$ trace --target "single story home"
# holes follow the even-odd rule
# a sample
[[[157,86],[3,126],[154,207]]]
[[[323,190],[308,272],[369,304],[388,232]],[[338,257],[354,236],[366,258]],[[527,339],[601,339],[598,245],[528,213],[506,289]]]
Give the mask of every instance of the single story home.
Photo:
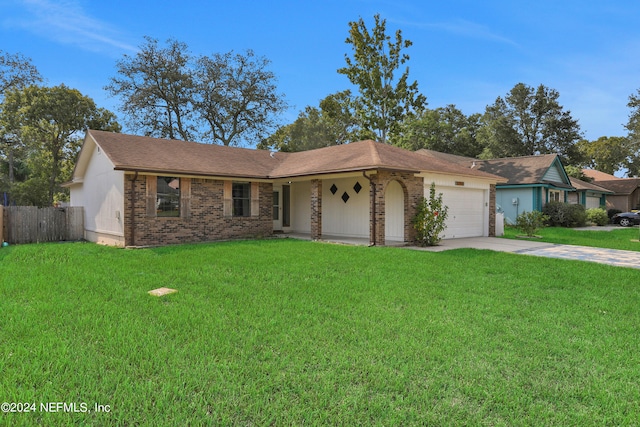
[[[617,209],[623,212],[628,212],[634,210],[640,210],[640,178],[617,178],[617,179],[602,181],[594,181],[594,184],[607,189],[613,192],[613,194],[607,197],[607,209]]]
[[[505,180],[494,174],[373,141],[363,141],[302,152],[288,153],[213,145],[88,130],[70,182],[71,205],[85,207],[85,238],[90,241],[120,246],[139,246],[208,241],[271,235],[278,232],[307,234],[316,240],[328,235],[368,239],[372,245],[414,242],[415,234],[412,223],[420,199],[428,194],[432,182],[450,210],[444,238],[494,235],[496,185]]]
[[[607,189],[598,185],[575,178],[570,177],[570,181],[575,190],[568,193],[568,202],[570,203],[583,205],[587,209],[604,207],[606,210],[607,199],[613,195],[613,191]]]
[[[590,169],[582,169],[584,175],[592,179],[592,183],[608,190],[613,193],[607,196],[606,205],[606,209],[616,209],[625,212],[633,210],[640,210],[640,178],[622,178],[596,170]]]

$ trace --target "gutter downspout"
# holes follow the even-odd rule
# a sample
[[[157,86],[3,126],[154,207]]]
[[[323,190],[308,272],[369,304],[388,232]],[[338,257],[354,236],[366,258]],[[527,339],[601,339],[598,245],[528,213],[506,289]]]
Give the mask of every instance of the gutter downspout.
[[[362,176],[369,180],[372,190],[372,225],[373,237],[370,243],[370,246],[376,246],[376,231],[377,227],[376,218],[376,186],[371,177],[366,175],[366,171],[362,171]]]
[[[131,220],[130,226],[131,242],[130,246],[135,246],[135,204],[136,200],[135,185],[138,175],[138,171],[136,170],[132,180],[131,181],[131,206],[130,210]]]

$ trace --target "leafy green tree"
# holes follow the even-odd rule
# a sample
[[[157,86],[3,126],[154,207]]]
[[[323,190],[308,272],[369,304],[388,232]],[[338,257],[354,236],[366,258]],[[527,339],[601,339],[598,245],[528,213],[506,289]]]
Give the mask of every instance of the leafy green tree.
[[[636,94],[632,94],[627,105],[631,110],[626,127],[628,131],[629,149],[629,155],[623,164],[627,169],[628,176],[640,176],[640,89],[638,89]]]
[[[31,63],[31,59],[27,58],[20,54],[10,54],[0,49],[0,102],[2,102],[6,91],[14,89],[21,88],[41,82],[42,78],[36,67]]]
[[[352,46],[353,56],[345,55],[346,67],[338,69],[338,73],[346,75],[352,84],[359,88],[359,93],[355,98],[355,107],[356,117],[363,128],[376,133],[380,142],[388,143],[392,135],[398,132],[402,122],[408,116],[423,109],[426,104],[426,97],[419,93],[417,81],[408,84],[409,69],[407,66],[400,77],[396,77],[396,72],[410,57],[402,51],[413,44],[408,40],[404,40],[400,30],[396,31],[394,42],[386,33],[386,21],[376,14],[374,27],[370,32],[363,19],[349,23],[349,36],[345,41]]]
[[[467,117],[454,105],[434,109],[426,109],[417,115],[406,120],[403,127],[402,134],[394,140],[394,144],[413,151],[423,148],[456,155],[471,157],[477,157],[482,152],[483,148],[477,141],[476,135],[481,125],[480,120],[481,116],[477,113]]]
[[[536,88],[530,87],[518,82],[505,98],[498,97],[494,104],[487,106],[483,119],[484,124],[477,137],[485,148],[484,158],[491,157],[495,158],[555,153],[559,154],[567,164],[581,164],[581,154],[576,145],[581,136],[579,124],[558,102],[559,94],[556,90],[540,85]]]
[[[0,120],[11,125],[10,131],[19,137],[25,148],[25,161],[32,172],[26,182],[33,193],[41,194],[41,191],[36,191],[31,188],[46,182],[46,199],[38,198],[38,204],[50,206],[62,191],[58,184],[69,179],[74,161],[81,145],[81,133],[90,126],[95,129],[119,132],[120,128],[113,113],[97,107],[92,99],[82,95],[79,91],[62,85],[54,87],[29,86],[21,90],[15,90],[7,92]]]
[[[357,125],[355,117],[350,107],[350,91],[344,91],[328,96],[320,102],[320,109],[308,106],[293,123],[279,128],[276,132],[257,145],[259,149],[273,149],[286,152],[302,151],[329,146],[345,144],[355,140],[371,138],[372,136],[362,132],[361,128]]]
[[[577,143],[577,147],[581,152],[585,160],[582,165],[609,174],[613,174],[617,171],[626,167],[628,161],[633,155],[630,140],[624,137],[609,137],[603,136],[594,141],[582,140]]]
[[[156,39],[145,37],[146,42],[135,56],[126,55],[117,64],[118,76],[111,78],[105,89],[112,95],[120,98],[120,108],[128,118],[127,124],[133,131],[156,137],[219,143],[225,145],[239,145],[244,142],[253,142],[261,140],[276,126],[278,115],[287,108],[284,96],[276,92],[276,77],[268,68],[270,63],[265,57],[258,57],[250,50],[243,54],[226,53],[195,57],[189,53],[187,44],[169,38],[166,47],[161,47]]]
[[[157,38],[145,37],[146,42],[135,56],[126,55],[116,63],[118,76],[110,78],[110,83],[104,88],[113,96],[121,97],[120,108],[127,118],[126,124],[135,132],[141,132],[145,135],[163,138],[189,140],[193,140],[196,135],[193,112],[194,84],[190,66],[192,59],[186,44],[173,39],[167,40],[167,47],[159,47]]]
[[[31,59],[27,58],[20,54],[10,54],[0,50],[0,116],[2,112],[4,98],[6,91],[18,89],[41,82],[42,78],[36,67],[31,63]],[[0,149],[8,165],[7,178],[7,185],[11,185],[14,181],[14,159],[15,153],[20,147],[20,143],[17,137],[6,127],[7,123],[0,122]]]
[[[208,129],[202,133],[204,141],[219,142],[226,146],[239,144],[240,138],[253,142],[260,141],[272,129],[276,126],[278,115],[287,109],[287,105],[283,96],[277,93],[275,74],[268,69],[270,61],[264,57],[256,57],[253,51],[249,50],[244,54],[215,54],[211,57],[201,56],[197,61],[194,75],[195,89],[194,108],[201,121],[206,123]]]
[[[423,197],[419,203],[416,215],[413,221],[417,243],[422,246],[433,246],[438,244],[442,239],[442,233],[446,228],[445,222],[448,215],[448,208],[442,201],[443,196],[440,192],[436,197],[435,183],[431,183],[429,199]]]
[[[591,182],[593,180],[592,179],[585,175],[582,170],[583,168],[579,166],[571,165],[567,165],[563,167],[568,176],[587,182]]]

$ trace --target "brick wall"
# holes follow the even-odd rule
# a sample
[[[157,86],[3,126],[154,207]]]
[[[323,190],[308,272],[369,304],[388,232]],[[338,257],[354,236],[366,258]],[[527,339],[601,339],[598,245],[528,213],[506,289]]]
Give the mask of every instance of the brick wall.
[[[190,189],[188,201],[188,209],[182,209],[180,218],[152,217],[147,211],[147,181],[145,176],[139,176],[134,183],[135,190],[134,225],[135,240],[131,235],[131,217],[132,175],[127,175],[125,182],[125,206],[124,211],[125,245],[145,246],[212,241],[239,238],[262,237],[273,234],[272,211],[272,194],[273,188],[271,183],[257,183],[259,212],[257,216],[245,217],[233,217],[225,216],[223,211],[224,181],[208,179],[190,179]]]

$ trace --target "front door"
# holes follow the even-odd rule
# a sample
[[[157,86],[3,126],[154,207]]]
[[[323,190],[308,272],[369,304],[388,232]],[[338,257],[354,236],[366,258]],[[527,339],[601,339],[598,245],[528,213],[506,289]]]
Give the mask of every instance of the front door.
[[[273,192],[273,227],[274,231],[282,231],[282,194],[281,187],[275,187],[274,185]]]

